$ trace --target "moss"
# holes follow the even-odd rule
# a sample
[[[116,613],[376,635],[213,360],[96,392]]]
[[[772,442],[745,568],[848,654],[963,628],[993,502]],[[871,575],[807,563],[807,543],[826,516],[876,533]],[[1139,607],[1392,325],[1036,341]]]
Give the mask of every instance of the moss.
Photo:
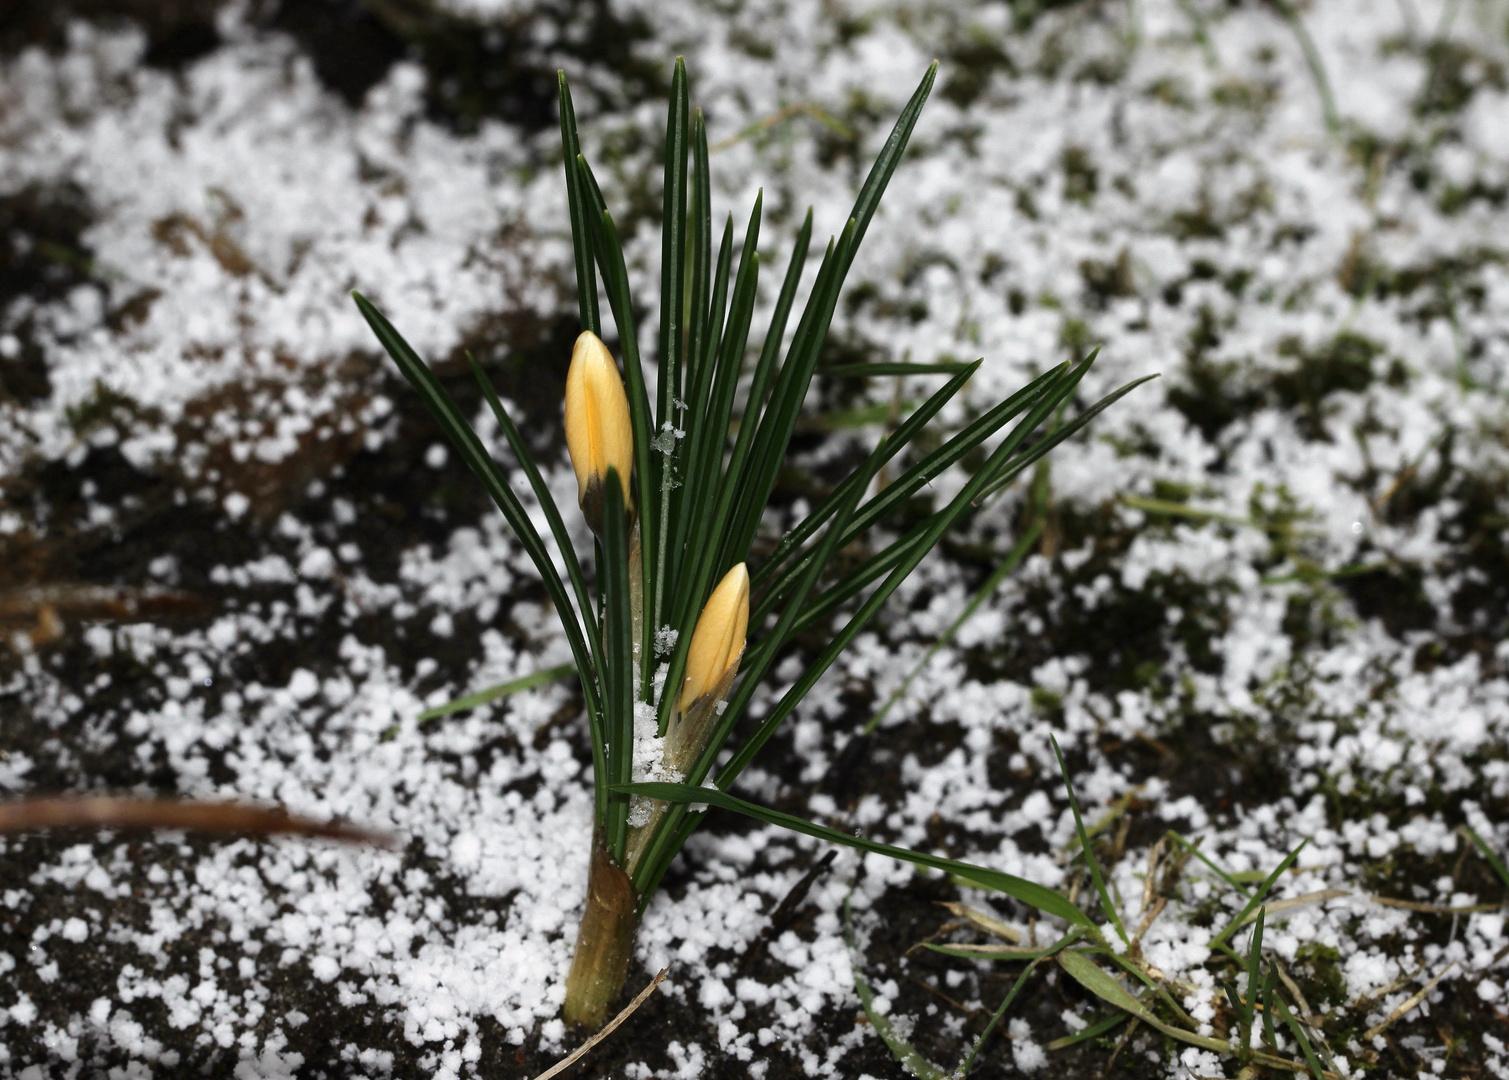
[[[942,68],[947,74],[940,91],[941,96],[960,108],[967,108],[987,90],[992,80],[999,74],[1010,77],[1017,73],[1015,64],[999,42],[979,28],[971,27],[962,41],[951,44],[942,52]]]
[[[1062,151],[1060,165],[1064,175],[1064,197],[1070,201],[1089,206],[1099,188],[1099,171],[1086,148],[1076,145],[1069,145]]]
[[[96,430],[113,425],[128,429],[136,420],[160,421],[162,412],[153,407],[145,406],[96,379],[92,395],[73,406],[64,407],[65,419],[76,436],[83,439]]]
[[[1485,85],[1501,90],[1506,86],[1505,71],[1502,63],[1481,53],[1467,44],[1443,36],[1433,38],[1424,51],[1428,74],[1425,84],[1415,103],[1415,110],[1420,116],[1460,114],[1470,103],[1479,88]]]
[[[1344,1003],[1347,999],[1345,978],[1340,965],[1340,952],[1336,949],[1313,940],[1300,945],[1296,953],[1297,964],[1295,974],[1312,1008],[1323,1008]]]
[[[1113,261],[1083,260],[1079,267],[1081,277],[1085,284],[1087,305],[1094,310],[1103,310],[1112,299],[1129,297],[1138,295],[1129,250],[1124,246]]]

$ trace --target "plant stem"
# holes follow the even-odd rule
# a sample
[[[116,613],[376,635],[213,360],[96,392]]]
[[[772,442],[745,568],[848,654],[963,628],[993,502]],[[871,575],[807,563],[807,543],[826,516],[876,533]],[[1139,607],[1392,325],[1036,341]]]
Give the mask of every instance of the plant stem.
[[[589,873],[586,906],[579,928],[576,950],[566,984],[563,1018],[570,1025],[596,1030],[606,1021],[610,1007],[617,1002],[625,982],[639,923],[637,898],[628,876],[599,841],[594,847]]]

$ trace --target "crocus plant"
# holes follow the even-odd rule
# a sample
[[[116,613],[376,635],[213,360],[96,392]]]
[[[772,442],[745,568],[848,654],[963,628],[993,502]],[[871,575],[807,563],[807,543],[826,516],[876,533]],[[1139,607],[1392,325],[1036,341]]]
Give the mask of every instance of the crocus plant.
[[[666,141],[659,328],[654,385],[648,386],[629,278],[613,217],[580,150],[569,88],[560,76],[560,116],[581,325],[567,380],[564,423],[582,511],[596,537],[591,585],[557,506],[513,422],[475,361],[472,369],[549,525],[566,580],[506,477],[430,370],[382,315],[359,294],[355,300],[382,343],[502,510],[544,579],[574,657],[590,739],[595,788],[592,850],[586,899],[563,1009],[569,1023],[599,1027],[624,986],[641,914],[675,856],[711,804],[837,842],[947,871],[976,885],[999,890],[1093,932],[1094,924],[1058,892],[997,871],[878,843],[746,802],[726,793],[744,768],[942,536],[979,501],[998,490],[1132,387],[1128,385],[1067,421],[1061,417],[1091,361],[1054,367],[923,454],[908,453],[914,439],[969,380],[979,364],[888,364],[818,367],[843,281],[935,79],[932,65],[889,136],[839,236],[829,240],[793,333],[787,325],[808,260],[812,212],[798,232],[757,354],[749,343],[758,294],[761,201],[758,197],[738,247],[730,215],[713,259],[708,148],[703,118],[689,109],[686,73],[679,59],[673,74]],[[813,375],[846,378],[932,373],[949,377],[751,569],[751,552]],[[946,469],[1005,430],[955,495],[886,544],[867,544],[871,529]],[[802,631],[819,624],[835,627],[793,684],[756,724],[747,714],[755,689]],[[601,335],[599,272],[622,354],[622,375]],[[867,552],[857,565],[835,566],[834,553],[860,543]],[[880,468],[900,456],[907,467],[877,490]]]

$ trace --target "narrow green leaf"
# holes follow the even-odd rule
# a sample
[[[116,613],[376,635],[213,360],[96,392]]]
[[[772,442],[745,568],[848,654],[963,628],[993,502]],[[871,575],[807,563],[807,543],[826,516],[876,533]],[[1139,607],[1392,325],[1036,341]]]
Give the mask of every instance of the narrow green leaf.
[[[1079,842],[1096,891],[1101,901],[1103,909],[1123,942],[1129,944],[1129,939],[1116,908],[1106,887],[1102,871],[1094,852],[1084,825],[1078,804],[1063,756],[1054,736],[1050,735],[1050,741],[1055,751],[1068,796]]]
[[[651,453],[652,426],[625,263],[613,216],[601,206],[602,194],[585,159],[578,156],[578,168],[584,180],[590,211],[589,217],[615,323],[619,331],[625,382],[633,434],[637,509],[645,523],[642,529],[642,595],[648,599],[656,596],[656,581],[658,532],[648,516],[655,512],[660,473]],[[640,652],[640,687],[646,701],[653,688],[652,680],[654,620],[642,619],[642,638]]]
[[[1073,388],[1068,381],[1053,394],[1047,395],[993,452],[983,467],[969,480],[947,507],[927,520],[925,532],[912,543],[906,555],[808,667],[767,716],[756,732],[718,773],[717,785],[725,789],[827,670],[949,528],[970,508],[982,489],[1014,453],[1022,438],[1042,421]],[[731,701],[721,721],[728,724],[736,722],[748,699]],[[820,570],[828,555],[810,559],[811,569]],[[769,647],[773,650],[779,647],[779,641]],[[852,533],[852,525],[844,533]]]
[[[1248,976],[1246,998],[1239,1011],[1241,1018],[1241,1051],[1244,1056],[1250,1054],[1252,1030],[1256,1014],[1256,1005],[1262,984],[1261,971],[1261,955],[1264,926],[1264,911],[1260,908],[1249,943],[1247,971]]]
[[[663,193],[661,306],[658,356],[659,368],[656,426],[675,420],[670,402],[681,395],[680,377],[683,353],[683,293],[689,135],[689,100],[687,76],[683,58],[678,56],[674,62],[666,131]]]
[[[593,662],[594,652],[583,635],[582,625],[541,537],[495,462],[436,377],[385,317],[360,293],[352,293],[357,306],[384,347],[463,458],[485,486],[536,567],[561,620],[578,672],[599,671]],[[590,733],[594,746],[595,776],[607,778],[595,746],[603,742],[603,708],[595,678],[583,678],[582,683]],[[580,613],[590,619],[590,610]]]
[[[711,391],[698,423],[698,439],[689,449],[688,503],[686,548],[678,550],[686,568],[679,585],[679,603],[671,607],[681,626],[691,626],[712,586],[729,567],[716,563],[725,516],[723,490],[738,481],[736,477],[723,477],[723,462],[732,410],[757,294],[759,264],[757,249],[762,200],[758,195],[745,235],[727,326],[721,337]]]
[[[688,609],[695,607],[701,598],[690,595],[686,562],[689,554],[688,540],[708,517],[704,499],[710,486],[717,484],[717,473],[707,474],[705,448],[710,439],[717,442],[721,464],[721,450],[726,431],[710,431],[709,402],[717,366],[715,356],[725,316],[725,303],[732,256],[733,222],[730,214],[722,237],[709,307],[700,325],[701,338],[696,357],[695,378],[689,378],[686,396],[684,469],[681,511],[671,526],[671,547],[667,556],[675,583],[666,589],[670,599],[668,612],[673,626],[685,625]]]
[[[495,685],[422,712],[417,718],[417,722],[422,724],[456,712],[472,709],[507,696],[564,679],[577,674],[576,664],[569,663],[540,670],[504,683]]]
[[[1071,1035],[1054,1040],[1045,1045],[1045,1049],[1052,1051],[1062,1049],[1098,1037],[1133,1018],[1131,1014],[1119,1009],[1112,1009],[1085,1028]]]
[[[904,1069],[920,1080],[947,1080],[947,1074],[929,1061],[899,1033],[886,1015],[875,1010],[873,993],[861,970],[861,957],[858,952],[853,931],[850,903],[846,897],[844,908],[845,939],[851,956],[851,970],[856,994],[872,1027]]]
[[[717,789],[681,784],[650,782],[619,785],[618,790],[675,803],[711,805],[804,835],[945,872],[978,887],[1001,892],[1043,912],[1071,923],[1092,927],[1088,917],[1058,892],[1022,878],[972,864],[897,847],[836,830],[775,810],[744,801]]]
[[[1314,1080],[1325,1080],[1323,1069],[1303,1026],[1292,1013],[1279,995],[1275,994],[1269,998],[1270,1003],[1276,1005],[1280,1015],[1299,1044],[1304,1057]]]
[[[1174,830],[1168,830],[1166,835],[1188,851],[1202,862],[1245,898],[1250,898],[1252,894],[1238,881],[1210,859],[1195,845],[1191,843]]]
[[[710,181],[705,121],[702,110],[693,109],[690,136],[692,153],[690,257],[691,277],[691,317],[686,361],[685,386],[690,389],[694,384],[707,347],[708,330],[707,321],[712,276]]]
[[[830,296],[836,303],[837,288],[836,242],[830,240],[809,298],[771,392],[771,397],[761,415],[739,502],[726,543],[727,558],[740,561],[748,551],[772,489],[809,384],[817,353],[831,316]],[[851,235],[853,221],[846,226],[843,239]],[[749,424],[754,418],[747,409],[743,423]]]
[[[1505,886],[1509,889],[1509,869],[1478,832],[1468,825],[1463,825],[1462,829]]]
[[[1020,473],[1044,457],[1060,444],[1075,435],[1109,407],[1143,384],[1160,376],[1153,374],[1132,381],[1115,390],[1075,416],[1073,420],[1060,425],[1033,446],[1019,458],[1002,467],[991,484],[981,494],[978,501],[983,502],[997,492],[1010,485]]]
[[[857,470],[841,482],[793,529],[783,538],[755,574],[752,587],[757,589],[770,579],[774,570],[828,520],[850,486],[859,482]],[[873,451],[871,457],[884,452],[886,456],[877,463],[876,471],[907,446],[924,427],[964,386],[983,361],[977,360],[952,378],[900,424],[894,433]],[[897,484],[910,483],[913,472],[925,478],[916,480],[916,488],[927,482],[920,463],[886,488],[888,492]],[[991,433],[982,429],[980,440]],[[959,449],[962,456],[970,447],[964,446]],[[1000,421],[1004,424],[1011,417],[1006,414]],[[968,438],[962,432],[957,438]]]
[[[629,799],[617,787],[632,779],[633,745],[633,649],[629,573],[629,523],[617,470],[610,466],[606,475],[602,544],[603,637],[606,660],[604,671],[607,745],[606,753],[610,784],[604,843],[620,866],[624,861],[628,829]]]
[[[941,374],[955,374],[969,366],[961,363],[869,362],[852,364],[823,366],[817,369],[817,375],[840,378],[878,377]]]
[[[588,614],[592,609],[590,597],[581,567],[558,506],[530,453],[517,426],[504,409],[491,383],[473,356],[468,352],[467,357],[474,376],[499,426],[523,470],[550,529],[564,563],[581,611]],[[589,636],[596,665],[600,670],[603,659],[595,637]]]
[[[1057,961],[1068,975],[1098,997],[1176,1040],[1228,1055],[1232,1052],[1230,1045],[1224,1041],[1196,1034],[1166,1023],[1159,1018],[1140,1000],[1133,995],[1094,962],[1087,953],[1075,950],[1066,950],[1057,955]]]
[[[1010,1006],[1021,992],[1030,976],[1044,960],[1055,955],[1082,935],[1082,928],[1074,927],[1058,941],[1052,945],[1022,971],[965,1058],[952,1075],[961,1078],[967,1076],[987,1040],[999,1024]]]
[[[1307,838],[1273,870],[1250,898],[1235,919],[1211,939],[1210,947],[1214,948],[1225,943],[1226,939],[1241,926],[1252,912],[1264,899],[1282,874],[1292,866],[1309,842]]]
[[[580,149],[572,99],[564,71],[558,71],[559,114],[564,158],[564,164],[579,304],[581,327],[600,336],[600,324],[596,272],[590,248],[591,241],[580,177],[576,164]]]
[[[852,542],[943,471],[1024,411],[1037,418],[1030,427],[1024,419],[1014,431],[1013,450],[1049,411],[1038,408],[1046,401],[1060,402],[1084,374],[1062,365],[1031,382],[905,471],[883,491],[864,505],[849,528],[845,544]],[[780,570],[780,576],[771,581],[783,561],[810,532],[808,523],[821,514],[825,507],[821,506],[776,548],[752,579],[752,588],[769,597],[778,596],[809,556],[800,556],[795,564]]]
[[[826,275],[821,271],[780,374],[785,386],[779,385],[761,425],[755,471],[746,503],[742,503],[731,538],[733,556],[741,558],[751,542],[794,427],[796,417],[804,399],[846,275],[887,184],[903,156],[913,128],[936,78],[937,62],[932,63],[894,127],[860,191],[852,213],[835,248],[830,248],[831,257],[825,260]],[[766,437],[766,422],[771,425]]]
[[[894,705],[905,695],[911,684],[937,653],[951,641],[959,629],[1015,570],[1043,532],[1044,522],[1039,518],[1034,520],[1019,535],[1003,561],[995,568],[958,616],[929,648],[887,700],[883,707],[863,726],[862,733],[869,734],[876,730]]]
[[[890,178],[901,161],[913,130],[932,88],[938,69],[938,62],[933,60],[890,133],[860,192],[850,216],[855,223],[852,241],[847,247],[838,278],[841,283],[864,236]]]
[[[702,752],[689,770],[686,778],[691,785],[700,785],[711,769],[731,733],[736,722],[771,664],[803,601],[814,585],[821,561],[797,587],[797,601],[784,611],[767,640],[755,650],[755,658],[747,667],[737,688],[721,714]],[[651,850],[641,866],[645,888],[636,880],[641,895],[648,895],[691,829],[697,824],[682,806],[672,810],[651,842]],[[823,561],[829,556],[862,491],[862,487],[853,490],[837,513],[833,524],[818,545],[824,552]],[[672,664],[671,671],[678,681],[667,685],[678,685],[684,666],[685,652],[678,647],[677,655],[684,664]]]

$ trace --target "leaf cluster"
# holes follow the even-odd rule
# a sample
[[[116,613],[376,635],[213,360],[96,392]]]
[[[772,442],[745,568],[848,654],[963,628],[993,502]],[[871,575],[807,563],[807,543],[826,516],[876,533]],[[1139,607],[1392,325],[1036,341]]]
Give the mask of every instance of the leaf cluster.
[[[879,153],[843,227],[823,248],[815,279],[797,308],[814,229],[810,209],[796,237],[758,350],[749,340],[759,293],[762,199],[757,197],[737,242],[734,218],[725,218],[715,255],[707,133],[700,111],[691,109],[685,68],[677,59],[666,128],[659,326],[652,399],[625,259],[614,219],[579,141],[569,86],[559,78],[560,120],[581,325],[602,337],[603,299],[616,327],[633,436],[630,510],[615,482],[606,483],[607,503],[591,588],[558,510],[515,426],[475,361],[473,371],[544,515],[565,570],[564,580],[522,500],[427,366],[369,301],[355,298],[379,339],[499,506],[534,561],[563,624],[581,684],[592,744],[598,841],[628,872],[643,903],[700,819],[687,803],[716,804],[795,829],[946,870],[1076,922],[1081,913],[1052,890],[982,868],[850,838],[725,795],[742,771],[944,534],[980,501],[999,491],[1138,383],[1129,384],[1069,419],[1041,430],[1071,402],[1094,357],[1055,366],[908,465],[880,491],[873,490],[876,477],[965,386],[980,364],[904,367],[949,377],[790,530],[750,574],[754,601],[739,679],[680,783],[633,784],[636,714],[652,708],[662,738],[673,719],[697,617],[714,584],[731,568],[748,560],[813,379],[844,281],[934,82],[937,63],[929,68]],[[939,475],[991,441],[990,452],[957,494],[855,565],[836,566],[835,553],[861,539]],[[830,620],[839,624],[826,645],[755,727],[742,725],[755,690],[797,634]],[[627,861],[632,795],[661,799],[668,805],[632,861]]]

